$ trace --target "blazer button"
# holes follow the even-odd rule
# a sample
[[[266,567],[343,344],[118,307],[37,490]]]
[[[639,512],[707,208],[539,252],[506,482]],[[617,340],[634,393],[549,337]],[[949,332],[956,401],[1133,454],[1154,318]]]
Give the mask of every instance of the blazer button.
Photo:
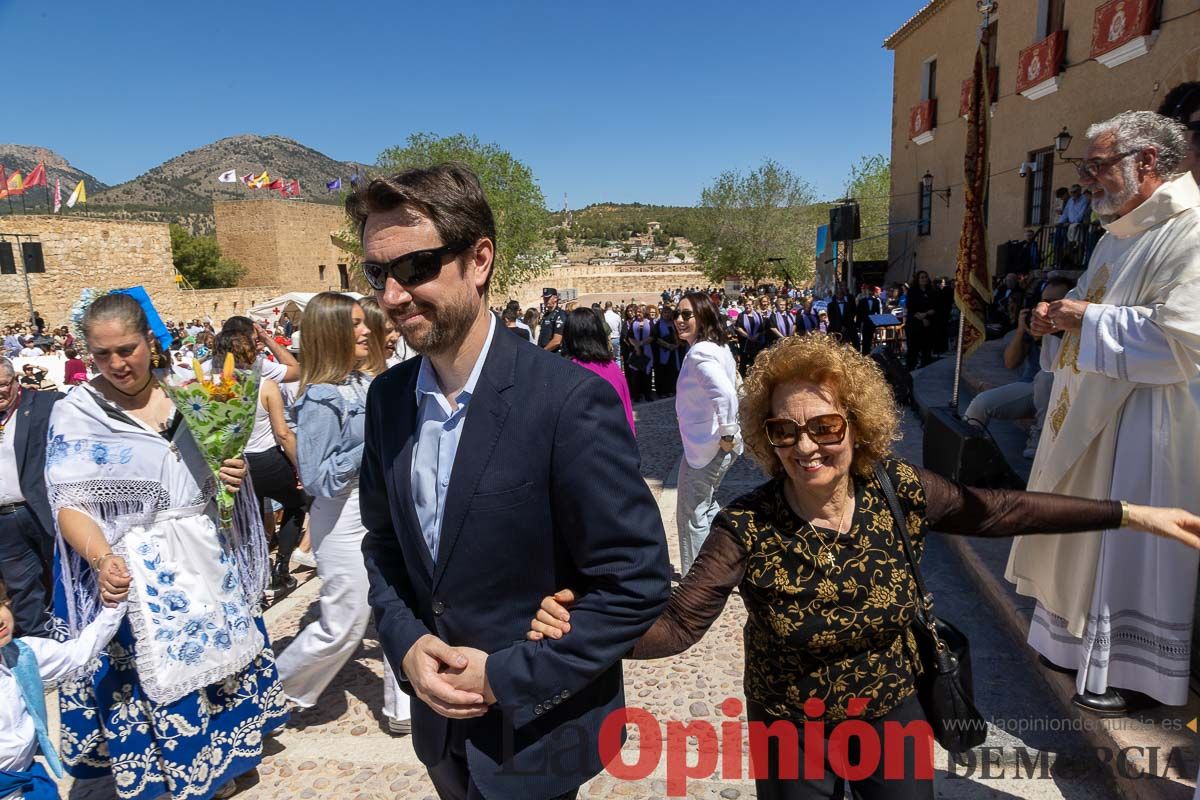
[[[545,710],[543,706],[539,704],[535,706],[534,711],[535,715],[541,715]]]
[[[432,605],[432,609],[433,613],[437,616],[441,616],[444,612],[446,607],[444,603],[439,600],[435,600]]]
[[[566,700],[570,693],[565,690],[561,692],[559,696],[558,696],[560,700]]]

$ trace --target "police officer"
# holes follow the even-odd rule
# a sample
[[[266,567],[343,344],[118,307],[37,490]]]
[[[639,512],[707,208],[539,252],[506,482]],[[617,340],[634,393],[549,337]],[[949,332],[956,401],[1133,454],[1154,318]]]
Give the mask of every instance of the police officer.
[[[565,326],[566,315],[558,306],[558,294],[555,288],[545,288],[543,294],[544,312],[539,323],[538,346],[551,352],[559,352]]]

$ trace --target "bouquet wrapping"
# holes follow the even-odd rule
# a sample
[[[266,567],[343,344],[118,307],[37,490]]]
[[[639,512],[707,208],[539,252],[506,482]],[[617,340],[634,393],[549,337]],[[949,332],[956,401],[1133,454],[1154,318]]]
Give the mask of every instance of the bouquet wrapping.
[[[220,479],[219,472],[224,461],[241,456],[252,432],[261,376],[258,364],[249,369],[235,369],[232,353],[227,355],[221,372],[206,377],[198,360],[193,359],[193,376],[182,376],[169,372],[159,379],[166,393],[183,417],[217,482],[217,501],[221,527],[228,530],[232,527],[235,498]]]

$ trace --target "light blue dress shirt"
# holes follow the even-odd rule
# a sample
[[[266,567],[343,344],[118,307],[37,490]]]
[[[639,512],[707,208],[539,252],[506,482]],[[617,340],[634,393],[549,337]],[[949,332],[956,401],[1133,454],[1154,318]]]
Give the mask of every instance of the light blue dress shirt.
[[[454,399],[458,406],[454,410],[440,388],[431,360],[422,358],[416,384],[416,401],[418,406],[417,439],[412,452],[411,481],[414,507],[422,535],[436,563],[445,509],[446,497],[454,462],[469,406],[491,345],[496,326],[496,316],[489,314],[489,331],[477,360],[463,388]]]

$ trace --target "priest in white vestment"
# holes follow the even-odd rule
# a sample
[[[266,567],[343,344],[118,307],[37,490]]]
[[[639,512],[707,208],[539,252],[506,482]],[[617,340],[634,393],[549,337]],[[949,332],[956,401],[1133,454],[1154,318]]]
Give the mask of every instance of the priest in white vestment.
[[[1126,112],[1088,129],[1089,149],[1077,169],[1106,228],[1077,287],[1060,302],[1039,304],[1033,315],[1033,334],[1063,336],[1049,407],[1028,489],[1200,511],[1200,214],[1200,190],[1190,172],[1177,172],[1189,152],[1185,127],[1152,112]],[[1076,704],[1100,715],[1119,715],[1128,711],[1127,698],[1116,689],[1134,690],[1168,706],[1187,703],[1198,554],[1180,544],[1125,529],[1070,536],[1027,536],[1015,540],[1005,574],[1020,593],[1038,599],[1028,641],[1046,659],[1061,668],[1077,670]]]

